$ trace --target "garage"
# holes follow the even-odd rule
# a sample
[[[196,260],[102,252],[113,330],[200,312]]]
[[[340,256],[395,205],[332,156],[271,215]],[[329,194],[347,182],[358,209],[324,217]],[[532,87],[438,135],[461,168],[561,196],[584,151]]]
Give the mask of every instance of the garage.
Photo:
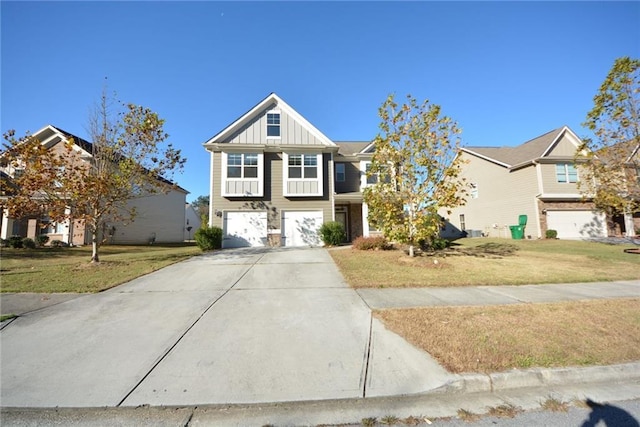
[[[552,211],[547,211],[547,230],[557,230],[557,237],[561,239],[583,239],[607,237],[605,214],[594,211],[578,210]]]
[[[223,219],[223,233],[222,248],[252,247],[256,247],[265,246],[267,238],[267,212],[239,211],[235,212],[224,212]]]
[[[318,234],[318,231],[323,222],[323,215],[322,211],[283,211],[282,230],[282,246],[321,246],[322,242]]]

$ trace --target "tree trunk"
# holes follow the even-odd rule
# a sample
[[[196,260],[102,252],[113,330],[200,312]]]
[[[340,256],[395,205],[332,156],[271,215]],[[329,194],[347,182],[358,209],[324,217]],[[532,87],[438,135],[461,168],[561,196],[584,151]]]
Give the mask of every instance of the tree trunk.
[[[97,230],[93,231],[92,232],[92,252],[91,263],[99,263],[98,245],[98,241]]]
[[[414,257],[415,255],[414,251],[414,247],[411,243],[409,246],[409,255],[410,257]]]

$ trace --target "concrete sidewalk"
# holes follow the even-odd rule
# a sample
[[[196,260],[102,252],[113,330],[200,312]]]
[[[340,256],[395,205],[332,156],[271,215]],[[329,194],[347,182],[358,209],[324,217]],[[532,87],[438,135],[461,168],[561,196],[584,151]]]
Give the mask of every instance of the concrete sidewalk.
[[[366,288],[356,290],[370,308],[376,309],[442,306],[465,306],[534,303],[542,303],[599,299],[640,298],[640,279],[631,281],[598,282],[567,284],[501,286],[408,288],[386,288],[382,289]]]
[[[640,362],[609,367],[516,370],[503,373],[455,375],[447,372],[426,353],[412,346],[372,317],[371,309],[443,305],[488,305],[640,297],[640,280],[606,283],[413,289],[350,289],[325,249],[282,249],[230,250],[194,257],[99,294],[69,296],[70,300],[2,294],[2,307],[11,306],[20,317],[4,322],[0,333],[1,371],[0,395],[4,422],[17,426],[27,420],[74,425],[116,425],[124,419],[155,425],[160,418],[168,425],[202,424],[231,425],[291,425],[354,422],[366,417],[415,415],[430,413],[436,416],[455,416],[457,409],[517,400],[519,394],[531,393],[529,400],[520,400],[525,409],[551,393],[606,399],[640,398]],[[88,408],[74,412],[26,408]],[[138,406],[172,407],[176,409],[136,410]]]

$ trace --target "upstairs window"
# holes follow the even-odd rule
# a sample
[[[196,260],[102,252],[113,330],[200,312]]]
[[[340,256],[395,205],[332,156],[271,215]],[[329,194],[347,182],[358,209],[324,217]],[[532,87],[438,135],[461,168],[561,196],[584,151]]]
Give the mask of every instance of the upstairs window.
[[[313,155],[301,154],[290,154],[288,157],[288,177],[291,179],[316,179],[318,176],[318,156],[314,154]]]
[[[378,181],[378,175],[376,174],[370,174],[371,165],[370,161],[369,163],[366,163],[366,171],[365,169],[366,175],[366,184],[368,185],[372,185],[377,183]]]
[[[556,177],[558,183],[577,183],[578,179],[577,170],[573,164],[565,163],[556,164]]]
[[[242,154],[238,153],[229,153],[227,156],[227,178],[237,178],[241,179],[248,178],[258,178],[258,153],[246,153]]]
[[[268,112],[267,115],[267,138],[278,138],[281,136],[280,127],[280,112]]]
[[[345,168],[345,164],[343,163],[336,163],[335,166],[336,182],[345,182],[346,178]]]

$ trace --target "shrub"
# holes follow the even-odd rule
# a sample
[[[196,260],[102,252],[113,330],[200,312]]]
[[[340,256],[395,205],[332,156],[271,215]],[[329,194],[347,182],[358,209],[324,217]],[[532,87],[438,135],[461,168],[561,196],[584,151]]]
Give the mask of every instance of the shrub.
[[[342,223],[335,221],[329,221],[324,223],[323,223],[318,232],[321,238],[325,245],[336,246],[344,242],[346,238],[344,227]]]
[[[222,240],[222,228],[214,226],[212,227],[203,227],[199,229],[195,232],[194,237],[198,246],[202,251],[206,251],[221,248]]]
[[[547,231],[546,229],[545,237],[548,239],[556,239],[557,237],[557,231],[552,229],[548,229]]]
[[[20,236],[11,236],[9,239],[9,247],[15,249],[24,247],[23,246],[23,238]]]
[[[59,248],[62,247],[67,247],[68,245],[67,243],[60,240],[54,240],[52,241],[51,242],[51,247]]]
[[[44,246],[49,240],[49,236],[45,235],[40,235],[36,236],[36,239],[38,246]]]
[[[0,237],[0,248],[4,248],[9,247],[9,240],[7,239],[1,239]]]
[[[420,240],[418,243],[420,247],[424,251],[434,251],[446,249],[450,246],[450,241],[439,237],[436,237],[431,240]]]
[[[391,246],[385,238],[380,236],[381,237],[359,237],[354,240],[353,244],[353,248],[359,250],[386,250],[391,248]]]
[[[27,237],[22,240],[22,247],[28,249],[34,249],[36,248],[36,244],[34,240],[30,238]]]

